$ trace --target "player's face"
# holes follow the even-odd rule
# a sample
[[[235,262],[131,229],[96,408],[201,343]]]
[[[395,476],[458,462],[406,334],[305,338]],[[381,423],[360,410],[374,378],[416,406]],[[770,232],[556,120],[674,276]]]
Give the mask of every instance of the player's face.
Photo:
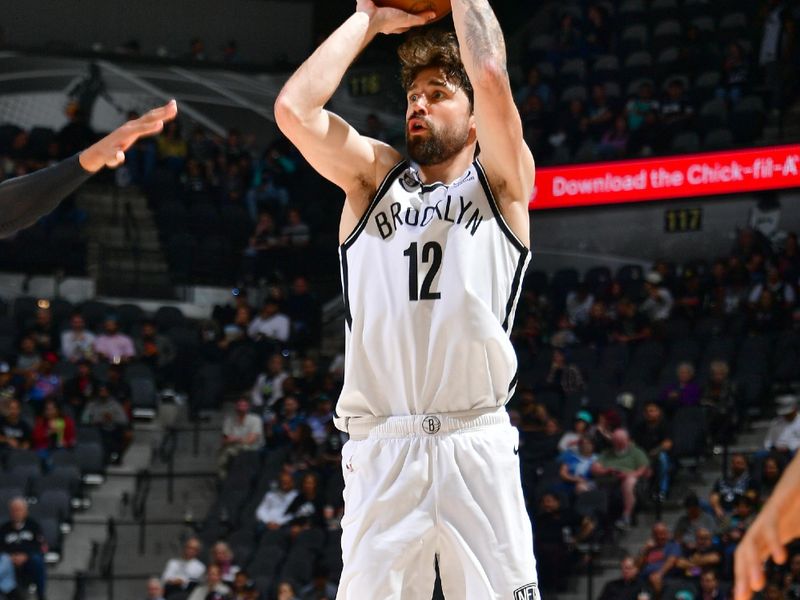
[[[431,67],[421,71],[407,91],[406,139],[409,156],[420,165],[433,165],[442,163],[456,155],[471,141],[475,123],[468,97],[465,92],[448,81],[439,68]]]

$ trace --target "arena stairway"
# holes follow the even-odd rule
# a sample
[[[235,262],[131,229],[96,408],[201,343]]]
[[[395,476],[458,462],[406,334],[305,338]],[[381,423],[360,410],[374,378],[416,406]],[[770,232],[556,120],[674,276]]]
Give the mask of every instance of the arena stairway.
[[[89,242],[88,259],[89,274],[96,279],[98,294],[112,296],[174,299],[174,291],[155,222],[144,195],[136,187],[125,188],[103,183],[92,183],[82,187],[76,204],[89,215],[86,227]]]
[[[109,516],[115,520],[118,538],[113,569],[114,598],[118,600],[143,597],[147,578],[160,575],[168,559],[179,555],[183,538],[193,531],[194,520],[204,515],[217,495],[214,476],[221,429],[219,414],[213,414],[198,429],[198,454],[194,452],[194,430],[181,407],[162,406],[155,420],[135,424],[134,442],[128,450],[121,465],[108,467],[104,484],[90,490],[91,508],[75,514],[72,532],[67,536],[61,562],[48,570],[49,586],[47,600],[75,600],[76,572],[80,571],[97,576],[96,569],[91,569],[93,541],[101,545],[106,537]],[[162,459],[167,428],[173,425],[178,428],[174,457],[174,484],[171,503],[168,496],[167,466]],[[108,583],[90,578],[85,583],[85,599],[108,598]],[[137,496],[137,475],[144,470],[150,471],[149,493]],[[145,507],[144,539],[140,538],[142,531],[137,504],[140,500]]]

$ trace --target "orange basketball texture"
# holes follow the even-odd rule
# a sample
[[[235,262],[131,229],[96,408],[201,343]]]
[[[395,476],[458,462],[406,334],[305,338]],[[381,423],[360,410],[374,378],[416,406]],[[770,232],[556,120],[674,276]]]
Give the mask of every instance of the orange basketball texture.
[[[433,11],[436,15],[435,20],[442,18],[451,11],[451,0],[373,0],[377,6],[397,8],[413,14],[429,11]]]

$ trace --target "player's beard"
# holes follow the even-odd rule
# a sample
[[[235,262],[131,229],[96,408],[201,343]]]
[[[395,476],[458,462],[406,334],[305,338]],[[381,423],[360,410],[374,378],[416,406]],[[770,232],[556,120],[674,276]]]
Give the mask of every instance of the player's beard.
[[[427,119],[423,119],[427,127],[427,135],[410,137],[407,129],[406,136],[407,151],[410,158],[418,164],[423,166],[440,164],[453,157],[466,146],[469,135],[469,127],[467,123],[462,127],[449,127],[439,128],[430,123]]]

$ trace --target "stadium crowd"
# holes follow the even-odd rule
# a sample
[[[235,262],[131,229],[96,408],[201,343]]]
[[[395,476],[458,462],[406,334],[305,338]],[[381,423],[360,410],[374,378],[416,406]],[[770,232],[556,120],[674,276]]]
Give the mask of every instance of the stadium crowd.
[[[796,2],[777,0],[717,3],[656,0],[648,5],[635,1],[566,3],[552,10],[532,32],[522,64],[524,74],[515,95],[525,128],[525,135],[539,162],[555,164],[723,148],[753,142],[760,136],[768,117],[780,118],[797,98],[800,55],[796,31],[800,10]]]

